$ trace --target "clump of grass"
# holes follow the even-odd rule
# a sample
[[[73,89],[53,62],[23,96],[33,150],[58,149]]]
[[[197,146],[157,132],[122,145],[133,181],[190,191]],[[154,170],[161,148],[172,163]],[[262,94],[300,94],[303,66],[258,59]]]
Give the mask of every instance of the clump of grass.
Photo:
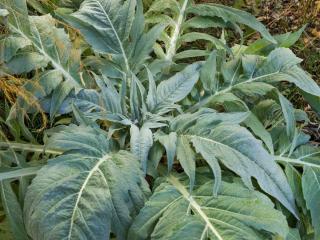
[[[9,75],[5,75],[5,76],[0,78],[0,89],[3,95],[3,101],[7,101],[10,105],[18,104],[18,100],[17,102],[18,97],[22,99],[23,101],[28,103],[29,106],[34,108],[40,113],[42,125],[36,130],[39,132],[46,128],[48,120],[46,115],[42,109],[39,103],[33,94],[28,91],[23,87],[27,82],[28,80]],[[36,81],[34,81],[32,85],[36,86]],[[28,117],[26,113],[25,112],[25,116],[28,120]]]

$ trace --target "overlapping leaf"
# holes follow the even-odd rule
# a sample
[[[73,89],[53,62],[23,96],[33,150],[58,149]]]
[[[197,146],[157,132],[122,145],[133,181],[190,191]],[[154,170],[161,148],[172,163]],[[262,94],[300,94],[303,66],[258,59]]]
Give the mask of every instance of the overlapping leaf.
[[[196,31],[196,29],[203,28],[218,27],[223,28],[232,28],[237,30],[242,36],[242,32],[236,23],[247,25],[259,32],[268,40],[272,42],[276,42],[264,26],[248,13],[218,4],[193,4],[192,1],[186,0],[180,2],[173,0],[159,1],[153,1],[146,14],[146,19],[148,23],[153,24],[161,22],[164,22],[168,24],[170,28],[170,32],[164,32],[160,38],[164,43],[164,49],[157,43],[155,47],[155,51],[159,57],[168,61],[173,61],[182,60],[186,58],[201,57],[209,55],[208,49],[192,49],[183,50],[182,45],[201,40],[207,43],[207,48],[212,50],[212,46],[218,49],[228,49],[226,45],[222,41],[211,35],[206,33]]]
[[[213,170],[217,179],[220,179],[217,159],[227,167],[239,175],[247,186],[252,188],[251,176],[256,179],[263,190],[276,198],[293,213],[296,214],[296,211],[293,194],[282,170],[277,164],[272,156],[268,154],[259,141],[254,138],[246,129],[235,124],[242,119],[231,116],[235,113],[227,115],[214,113],[199,115],[197,119],[186,116],[184,119],[182,114],[171,126],[172,130],[178,131],[180,141],[191,142],[197,152],[199,152]],[[179,156],[178,150],[178,159],[184,161],[186,157]],[[189,173],[192,186],[194,179]],[[222,122],[223,119],[228,119],[230,123]],[[185,149],[180,152],[187,152],[191,150]],[[190,172],[194,175],[194,169]],[[195,165],[194,160],[190,163]],[[219,189],[216,185],[214,189]],[[188,156],[192,155],[189,152]]]
[[[50,111],[51,118],[56,114],[62,102],[73,88],[77,90],[85,86],[85,82],[79,77],[80,65],[80,54],[79,50],[74,48],[70,40],[68,35],[63,28],[57,28],[55,19],[52,18],[51,15],[33,16],[28,16],[27,9],[25,1],[2,1],[0,5],[9,10],[9,14],[6,23],[11,34],[9,37],[2,40],[1,45],[6,49],[1,57],[6,74],[21,74],[30,72],[33,70],[41,70],[45,68],[52,69],[41,75],[40,81],[36,75],[33,81],[28,83],[26,89],[39,98],[38,92],[42,92],[42,97],[52,94],[53,101],[50,102]],[[49,81],[51,73],[56,75],[54,86]],[[47,92],[49,83],[53,87]],[[23,105],[26,109],[28,104],[24,103]]]
[[[5,0],[1,4],[3,7],[8,9],[9,15],[7,23],[10,30],[19,37],[20,41],[24,40],[25,41],[17,46],[18,42],[15,42],[16,46],[11,46],[14,48],[10,51],[15,51],[19,48],[23,47],[25,44],[32,45],[36,51],[33,53],[28,53],[34,55],[33,57],[41,55],[43,58],[43,62],[38,61],[43,65],[45,62],[49,63],[63,75],[67,81],[74,86],[80,87],[81,85],[80,79],[77,72],[79,69],[72,64],[79,64],[76,59],[74,61],[71,57],[75,57],[70,54],[71,44],[67,34],[65,33],[63,29],[56,28],[54,20],[50,15],[28,17],[27,10],[25,1],[9,1]],[[31,59],[31,62],[35,60]]]
[[[142,13],[142,5],[141,1],[131,0],[124,1],[84,0],[78,11],[69,15],[65,13],[61,10],[57,11],[58,15],[74,27],[80,31],[86,40],[96,52],[103,54],[108,54],[113,56],[112,61],[121,67],[122,70],[128,74],[136,69],[139,69],[152,50],[152,46],[165,26],[157,25],[148,32],[144,34],[144,21]],[[108,64],[109,60],[98,59],[106,62]],[[131,41],[128,40],[130,35]]]

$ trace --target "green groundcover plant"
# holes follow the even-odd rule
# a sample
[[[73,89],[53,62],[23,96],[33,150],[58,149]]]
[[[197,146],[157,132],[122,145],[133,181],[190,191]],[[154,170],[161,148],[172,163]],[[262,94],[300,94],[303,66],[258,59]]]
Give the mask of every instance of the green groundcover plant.
[[[319,109],[320,88],[299,65],[302,61],[288,48],[297,41],[304,28],[292,33],[271,36],[266,28],[248,13],[218,4],[197,4],[190,0],[157,0],[153,1],[131,0],[56,0],[49,1],[25,0],[0,0],[1,33],[0,38],[0,79],[8,84],[15,79],[24,79],[21,91],[30,94],[28,98],[18,95],[14,105],[5,100],[1,110],[0,175],[0,239],[26,239],[41,240],[75,239],[162,240],[175,239],[245,240],[272,239],[277,240],[320,239],[320,148],[310,142],[310,136],[302,130],[309,122],[307,114],[299,109],[295,109],[282,91],[294,85],[314,110]],[[44,132],[35,131],[29,123],[39,121],[40,112],[48,116],[48,122]],[[248,31],[260,33],[261,38],[247,45],[244,36]]]

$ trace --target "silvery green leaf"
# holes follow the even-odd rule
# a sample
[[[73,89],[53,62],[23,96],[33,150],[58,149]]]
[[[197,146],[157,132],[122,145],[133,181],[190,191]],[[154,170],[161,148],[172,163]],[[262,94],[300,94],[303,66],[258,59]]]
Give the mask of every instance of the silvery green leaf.
[[[315,96],[306,92],[302,91],[301,92],[303,96],[307,101],[315,112],[319,115],[320,115],[320,96]]]
[[[18,74],[32,71],[33,70],[43,70],[43,68],[49,66],[62,75],[67,84],[78,91],[86,83],[79,77],[80,59],[80,54],[79,49],[75,49],[64,29],[56,27],[56,20],[49,15],[50,14],[39,16],[28,16],[27,6],[25,0],[17,1],[13,1],[3,0],[0,4],[8,7],[9,13],[7,24],[10,32],[17,40],[15,45],[22,41],[23,38],[28,47],[22,50],[18,50],[15,55],[10,58],[5,64],[8,70],[9,74]],[[39,81],[33,82],[35,83],[27,82],[26,89],[36,96],[47,97],[43,94],[39,94],[39,87],[41,90],[47,88]],[[57,104],[61,104],[65,99],[58,99],[57,103],[55,104],[57,109],[61,107]],[[26,100],[23,106],[27,109]],[[51,112],[51,114],[57,112],[56,110]],[[23,47],[25,45],[20,45],[19,48]],[[41,86],[36,88],[39,84]],[[21,102],[23,99],[19,99]],[[38,99],[42,101],[43,99]]]
[[[4,8],[1,13],[8,18],[8,22],[15,25],[16,26],[20,25],[27,30],[28,28],[28,14],[26,1],[22,0],[2,0],[0,4],[0,6]]]
[[[146,173],[147,167],[147,163],[149,151],[153,144],[153,137],[152,133],[150,129],[144,126],[140,129],[132,123],[130,130],[130,145],[131,151],[139,160],[141,164],[142,170],[143,168],[144,173]]]
[[[175,54],[173,58],[174,62],[175,61],[183,59],[190,58],[205,57],[210,55],[210,52],[206,50],[196,50],[190,49],[192,50],[185,50]]]
[[[250,128],[253,133],[262,140],[268,149],[271,154],[274,154],[274,150],[272,138],[270,134],[256,116],[252,113],[245,119],[244,124],[249,128]]]
[[[202,156],[206,161],[212,170],[214,175],[214,180],[215,178],[213,189],[213,196],[217,197],[221,184],[222,178],[221,169],[217,158],[212,154],[210,150],[208,150],[208,146],[199,142],[195,141],[192,141],[193,145],[197,153],[200,153]]]
[[[59,15],[71,25],[80,30],[86,40],[93,48],[96,52],[107,54],[114,54],[119,55],[124,62],[124,67],[128,73],[130,69],[127,55],[124,45],[129,36],[134,17],[136,2],[135,0],[129,0],[122,4],[119,2],[111,0],[103,1],[105,0],[84,0],[82,3],[78,11],[70,15],[60,13]]]
[[[246,25],[255,30],[261,33],[262,36],[266,39],[271,42],[276,43],[275,39],[273,38],[263,24],[258,21],[255,17],[246,12],[233,8],[218,4],[199,4],[191,6],[187,9],[188,13],[196,14],[197,15],[202,16],[215,17],[219,17],[223,19],[224,21],[235,22]]]
[[[181,43],[187,43],[194,42],[202,40],[207,41],[213,44],[218,49],[228,49],[228,48],[221,40],[210,35],[205,33],[191,32],[192,33],[188,33],[181,35],[178,42],[177,43],[179,47]],[[176,55],[175,58],[177,58]]]
[[[267,54],[271,51],[278,47],[284,47],[288,48],[295,44],[299,39],[301,35],[304,31],[307,25],[303,25],[298,31],[292,32],[287,32],[283,34],[275,35],[273,36],[274,38],[277,42],[277,44],[271,43],[265,39],[259,39],[252,43],[245,49],[245,53],[250,54]]]
[[[188,66],[183,70],[173,76],[167,80],[161,82],[157,87],[157,107],[160,108],[166,105],[170,105],[179,101],[186,97],[190,92],[197,81],[199,77],[199,72],[201,65],[200,63],[195,63]]]
[[[109,80],[109,79],[103,76],[94,75],[95,79],[95,80],[97,84],[101,90],[101,97],[103,101],[105,110],[111,113],[117,113],[121,114],[122,112],[121,99],[120,95]]]
[[[297,205],[298,206],[303,209],[303,213],[306,213],[306,204],[303,196],[302,185],[302,178],[301,174],[294,166],[290,164],[286,164],[285,168],[285,172],[289,183],[295,197]]]
[[[219,18],[204,17],[198,16],[196,16],[186,20],[183,24],[182,28],[183,30],[189,28],[211,28],[216,27],[227,28],[227,25],[223,19]]]
[[[150,70],[147,68],[148,77],[149,83],[149,87],[147,96],[146,103],[150,111],[152,111],[155,107],[157,105],[157,101],[156,84],[154,78]]]
[[[282,156],[277,156],[276,159],[277,159],[284,162],[295,164],[303,166],[308,166],[318,168],[320,168],[320,148],[309,144],[306,144],[309,142],[310,138],[308,135],[306,136],[300,136],[300,140],[294,144],[294,148],[295,150],[290,154],[292,155],[284,157]]]
[[[179,3],[177,1],[173,0],[165,0],[161,1],[154,1],[153,3],[148,10],[148,13],[153,12],[160,12],[164,10],[169,9],[175,12],[175,13],[179,13],[180,9]]]
[[[276,198],[288,209],[294,214],[297,215],[293,194],[282,170],[277,164],[272,156],[268,154],[260,142],[253,137],[248,130],[236,125],[222,124],[217,126],[210,132],[202,132],[202,130],[195,127],[190,132],[183,133],[182,135],[189,139],[195,146],[202,145],[206,147],[206,151],[212,155],[225,165],[225,166],[233,171],[241,177],[246,186],[253,188],[252,187],[251,176],[256,179],[263,190]]]
[[[288,236],[287,234],[286,240],[301,240],[300,234],[298,229],[296,228],[290,228],[289,231]]]
[[[64,29],[55,27],[55,20],[50,15],[36,16],[28,17],[25,0],[19,1],[21,2],[4,0],[4,5],[9,6],[12,11],[10,11],[9,25],[9,29],[33,45],[37,53],[41,54],[45,59],[45,61],[50,62],[54,68],[62,73],[66,81],[70,81],[73,85],[77,87],[81,86],[80,78],[74,68],[70,63],[77,61],[72,59],[77,55],[75,54],[69,54],[75,51],[75,50],[70,51],[71,47],[71,43],[67,35],[64,31]],[[56,44],[60,44],[57,49]]]
[[[63,82],[61,82],[54,90],[52,96],[52,98],[50,108],[50,116],[52,120],[53,118],[59,110],[60,107],[64,100],[68,95],[72,89],[74,87],[67,81]]]
[[[210,55],[207,60],[204,64],[201,70],[200,75],[200,79],[203,84],[204,89],[208,91],[214,92],[217,89],[218,85],[218,81],[216,78],[216,67],[217,69],[216,62],[216,51],[213,51]]]
[[[209,132],[215,127],[220,124],[239,124],[243,122],[249,116],[249,112],[237,112],[223,113],[225,112],[220,113],[212,109],[208,108],[203,108],[198,111],[194,113],[189,113],[181,114],[176,117],[170,121],[170,130],[175,131],[181,133],[189,131],[197,131],[201,130],[201,132]]]
[[[261,240],[266,239],[274,234],[278,234],[285,238],[289,230],[286,220],[280,211],[275,210],[272,202],[264,195],[256,191],[249,190],[239,183],[232,183],[222,182],[220,190],[217,197],[212,196],[212,189],[213,181],[205,176],[199,174],[199,181],[190,195],[187,189],[188,184],[186,175],[174,176],[170,175],[169,177],[163,178],[151,197],[134,221],[129,231],[130,239],[135,240],[140,240],[149,239],[154,240],[171,239],[208,239],[212,240],[217,239],[221,240],[225,239],[236,240],[240,239]]]
[[[25,89],[33,93],[33,95],[39,99],[42,99],[47,96],[51,94],[59,85],[63,80],[63,76],[59,71],[54,69],[54,70],[45,71],[40,74],[38,75],[40,76],[35,77],[32,82],[29,82],[24,85]]]
[[[296,57],[292,51],[286,48],[277,48],[271,52],[268,56],[266,61],[261,67],[254,75],[252,81],[256,81],[258,78],[261,81],[269,82],[282,81],[288,81],[293,83],[299,88],[304,91],[308,93],[316,96],[320,96],[320,89],[318,85],[312,80],[308,74],[304,72],[301,68],[297,66],[302,60]]]
[[[3,206],[5,210],[6,216],[9,220],[12,232],[14,237],[18,240],[26,240],[28,239],[26,231],[24,227],[24,224],[22,210],[17,198],[16,194],[14,192],[10,183],[11,182],[7,180],[3,180],[1,181],[0,182],[0,193],[2,206]]]
[[[303,91],[306,98],[310,100],[312,104],[316,106],[318,96],[320,96],[320,87],[310,78],[308,74],[301,69],[298,65],[302,60],[294,55],[292,51],[286,48],[276,48],[275,50],[271,51],[267,58],[252,56],[245,56],[240,59],[233,59],[230,61],[224,62],[222,66],[217,68],[217,72],[221,71],[224,78],[224,84],[219,84],[222,86],[212,95],[206,97],[193,107],[191,107],[189,111],[193,111],[199,107],[213,105],[220,97],[232,92],[247,102],[251,103],[268,94],[274,95],[275,89],[276,89],[273,85],[278,86],[279,82],[289,82],[294,84]],[[271,98],[275,99],[275,95]],[[250,96],[250,100],[246,98]]]
[[[302,185],[303,195],[306,201],[307,208],[309,209],[311,214],[312,220],[312,224],[315,230],[315,239],[317,239],[320,235],[320,209],[319,205],[320,191],[320,168],[315,168],[306,166],[305,168],[304,166],[304,171],[302,177]]]
[[[132,121],[137,121],[142,118],[141,117],[142,102],[141,101],[145,99],[140,98],[139,94],[140,90],[138,86],[138,81],[139,81],[136,76],[132,74],[132,79],[130,87],[130,101],[131,117]]]
[[[164,149],[159,142],[155,142],[151,148],[149,152],[149,161],[147,167],[147,174],[156,178],[157,176],[158,178],[158,173],[157,169],[162,158],[164,153]]]
[[[233,92],[238,96],[244,96],[253,100],[253,101],[257,101],[257,99],[258,99],[269,94],[273,91],[275,91],[275,87],[269,84],[261,82],[249,82],[245,84],[240,84],[233,87]]]
[[[155,136],[156,140],[157,140],[165,147],[166,151],[167,158],[168,170],[171,171],[176,153],[177,141],[177,135],[175,132],[171,132],[168,134],[159,133]]]
[[[132,23],[131,32],[130,37],[132,38],[132,42],[135,44],[137,43],[141,35],[142,34],[143,34],[145,26],[145,20],[143,12],[143,4],[142,0],[137,0],[137,3],[135,15],[134,19]]]
[[[190,180],[189,189],[191,192],[193,188],[195,183],[195,179],[196,163],[195,164],[196,158],[195,153],[193,149],[191,147],[188,138],[184,136],[178,136],[177,141],[177,149],[176,147],[177,154],[177,158],[179,161],[184,171],[188,176]]]
[[[284,117],[284,118],[286,122],[287,133],[289,137],[293,137],[294,135],[296,122],[294,114],[294,110],[293,106],[289,101],[288,99],[284,97],[280,92],[279,95],[279,99]]]
[[[30,45],[30,42],[24,38],[23,37],[9,36],[5,38],[0,40],[0,50],[1,48],[0,62],[8,62],[16,54],[18,50]]]
[[[235,84],[234,83],[238,82],[240,78],[241,64],[241,60],[242,59],[236,58],[224,63],[221,68],[221,72],[223,76],[225,82],[231,86]]]
[[[307,25],[308,24],[306,24],[301,27],[301,28],[294,32],[288,32],[283,34],[277,35],[274,36],[274,37],[278,43],[279,43],[280,47],[284,47],[289,48],[297,42],[300,38],[305,29],[306,29]]]
[[[137,159],[130,152],[122,151],[115,153],[110,152],[110,143],[105,135],[92,128],[72,126],[63,131],[54,135],[50,142],[55,146],[61,145],[69,151],[51,161],[39,171],[29,188],[24,203],[24,216],[27,232],[32,239],[85,239],[89,238],[100,239],[109,239],[111,231],[119,239],[126,240],[128,228],[131,224],[133,218],[142,206],[149,192]],[[75,134],[66,134],[69,130]]]
[[[0,172],[0,181],[6,180],[9,179],[18,179],[22,177],[28,176],[32,176],[35,175],[40,168],[41,167],[37,166],[35,167],[17,168],[13,168],[9,170],[7,168],[5,172]]]
[[[206,107],[209,107],[215,109],[222,105],[226,112],[246,112],[249,110],[248,107],[244,101],[243,101],[238,97],[232,93],[228,92],[224,93],[225,92],[222,93],[213,95],[208,97],[203,103],[203,105],[200,101],[200,106],[196,106],[196,105],[189,109],[191,110],[189,111],[198,109],[202,105]]]
[[[58,133],[54,132],[50,137],[46,144],[46,148],[53,149],[60,149],[60,154],[64,152],[73,151],[81,151],[83,148],[88,156],[89,153],[95,155],[100,155],[106,152],[110,152],[114,150],[112,146],[110,141],[105,141],[104,131],[100,130],[99,131],[89,126],[79,126],[72,124],[68,126],[62,126]]]
[[[49,62],[47,58],[41,54],[34,52],[29,52],[27,53],[23,53],[17,54],[13,57],[6,63],[6,67],[8,68],[11,73],[16,74],[26,73],[39,68],[46,67],[48,63]]]
[[[294,157],[302,161],[311,162],[315,163],[320,165],[320,148],[315,146],[309,145],[303,145],[296,149],[292,155]]]
[[[146,33],[142,34],[137,40],[137,41],[136,45],[129,46],[134,50],[132,54],[129,59],[133,69],[139,69],[144,61],[145,61],[149,58],[149,54],[152,52],[154,44],[156,43],[156,41],[163,30],[164,30],[165,26],[164,24],[160,24],[156,25],[152,28]]]

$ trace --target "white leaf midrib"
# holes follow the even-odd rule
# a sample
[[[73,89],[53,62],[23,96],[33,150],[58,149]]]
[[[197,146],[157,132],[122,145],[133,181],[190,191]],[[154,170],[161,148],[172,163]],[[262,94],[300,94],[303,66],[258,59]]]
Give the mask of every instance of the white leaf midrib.
[[[277,71],[263,75],[255,77],[251,77],[248,79],[242,82],[237,83],[233,85],[231,85],[223,89],[217,91],[213,94],[209,96],[206,97],[199,102],[195,104],[186,111],[188,112],[192,112],[200,108],[207,103],[211,99],[222,94],[223,94],[227,93],[231,91],[235,88],[245,84],[255,82],[258,80],[269,77],[279,74],[283,73],[279,71]]]
[[[193,209],[198,213],[205,223],[207,228],[211,230],[211,231],[218,239],[219,240],[224,240],[220,234],[210,221],[208,216],[202,211],[201,207],[192,197],[188,192],[185,187],[181,184],[177,178],[172,175],[171,174],[168,178],[168,180],[182,195],[190,204]]]
[[[176,46],[178,38],[180,34],[181,27],[185,16],[184,16],[188,2],[190,0],[184,0],[182,7],[181,7],[179,15],[176,23],[175,24],[175,28],[172,36],[170,42],[168,50],[166,54],[165,59],[169,61],[172,61],[174,54],[175,56],[176,50]]]
[[[82,194],[85,188],[93,174],[97,171],[99,171],[99,169],[100,165],[111,158],[108,154],[99,159],[99,160],[95,165],[89,172],[88,170],[88,174],[79,191],[77,195],[76,201],[74,206],[70,220],[70,224],[69,231],[67,239],[70,240],[72,235],[72,233],[75,217],[76,211],[77,209],[82,196]]]
[[[287,196],[286,192],[284,192],[282,188],[279,184],[274,178],[273,175],[262,166],[261,165],[257,160],[253,159],[251,159],[238,150],[230,146],[220,142],[216,141],[212,139],[203,137],[196,135],[184,135],[190,138],[199,138],[199,139],[204,141],[211,142],[214,144],[220,145],[226,147],[232,151],[234,151],[241,155],[243,157],[247,159],[251,162],[252,162],[257,166],[262,169],[265,174],[269,177],[278,189],[282,194],[284,196],[282,196],[289,204],[291,203],[289,198],[287,198]],[[275,163],[276,165],[276,162]]]
[[[128,74],[130,71],[130,69],[128,59],[124,50],[124,48],[121,40],[120,39],[118,34],[114,27],[114,26],[109,16],[99,1],[100,0],[95,0],[95,1],[99,6],[103,12],[103,13],[107,19],[112,29],[119,44],[120,48],[122,54],[124,59],[127,72]]]
[[[174,87],[170,89],[166,92],[165,91],[165,96],[160,96],[157,100],[157,105],[160,105],[167,102],[171,102],[170,98],[171,99],[173,98],[178,94],[176,93],[182,90],[185,86],[189,84],[189,81],[187,81],[186,82],[184,78],[184,81],[177,81],[179,82],[174,84],[176,85]],[[192,79],[192,76],[187,79],[190,80],[191,77]],[[163,82],[163,86],[165,83],[166,82]],[[169,81],[168,79],[167,81]]]
[[[293,165],[303,166],[307,166],[311,167],[320,168],[320,165],[309,162],[303,161],[299,158],[297,159],[286,157],[279,156],[275,156],[276,161],[285,163],[289,163]]]
[[[62,66],[48,54],[47,54],[42,45],[42,43],[41,46],[39,46],[29,37],[22,31],[16,27],[14,25],[10,24],[10,27],[24,38],[31,42],[36,49],[44,56],[49,60],[55,69],[59,70],[62,74],[67,80],[71,80],[75,85],[75,86],[79,87],[80,85],[76,79],[68,72],[65,70],[63,66]],[[35,27],[37,29],[38,37],[41,43],[41,38],[39,35],[38,29]]]

